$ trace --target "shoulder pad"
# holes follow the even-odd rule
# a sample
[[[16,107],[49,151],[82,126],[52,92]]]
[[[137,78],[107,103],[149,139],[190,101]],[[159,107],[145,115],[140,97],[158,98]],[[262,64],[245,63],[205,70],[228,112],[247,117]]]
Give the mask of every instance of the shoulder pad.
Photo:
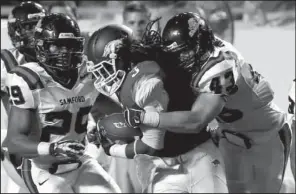
[[[153,61],[145,61],[138,63],[127,75],[125,80],[123,83],[120,94],[120,99],[123,105],[126,106],[130,107],[135,106],[135,102],[133,101],[132,94],[134,84],[142,77],[148,75],[157,75],[161,77],[165,77],[163,72],[157,63]]]
[[[193,80],[192,81],[192,85],[195,89],[195,87],[199,87],[200,83],[203,78],[204,80],[206,76],[203,75],[208,74],[209,71],[218,64],[226,60],[224,55],[222,51],[220,51],[217,56],[210,57],[210,58],[202,67],[200,72],[194,76]],[[211,72],[213,72],[212,70]]]
[[[15,68],[11,71],[11,74],[15,74],[14,73],[23,78],[24,80],[28,85],[31,90],[40,89],[44,88],[44,86],[38,74],[29,68],[24,66],[19,66]]]
[[[218,56],[213,58],[208,61],[208,64],[205,65],[194,81],[193,89],[198,91],[195,92],[211,92],[217,94],[222,94],[229,95],[237,91],[237,88],[236,81],[238,77],[238,74],[236,66],[236,59],[233,57],[221,51],[220,52]]]
[[[12,52],[6,49],[2,49],[1,52],[1,61],[2,59],[6,68],[7,72],[9,72],[14,68],[18,66],[18,63],[15,57],[16,56],[13,56]]]
[[[127,76],[130,76],[134,78],[139,77],[143,76],[141,75],[153,74],[157,74],[161,76],[164,76],[164,74],[159,65],[154,61],[144,61],[139,63],[138,63]]]

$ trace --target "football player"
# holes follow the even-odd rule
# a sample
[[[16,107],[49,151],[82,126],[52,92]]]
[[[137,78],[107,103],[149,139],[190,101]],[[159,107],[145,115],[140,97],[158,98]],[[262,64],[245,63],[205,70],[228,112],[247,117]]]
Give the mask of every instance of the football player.
[[[7,140],[5,145],[11,153],[20,155],[25,158],[22,165],[22,172],[23,178],[30,192],[53,193],[86,193],[105,192],[109,193],[120,192],[119,188],[114,181],[95,160],[84,153],[84,143],[89,111],[98,94],[93,85],[92,76],[86,70],[86,60],[83,54],[83,47],[84,39],[76,22],[68,16],[61,14],[51,14],[42,18],[36,25],[34,36],[37,62],[26,63],[15,68],[7,74],[7,86],[12,104],[9,117]]]
[[[209,134],[205,129],[201,132],[197,134],[177,134],[156,129],[155,127],[139,126],[143,134],[141,138],[131,142],[127,142],[120,144],[113,141],[106,135],[108,128],[114,127],[111,122],[106,122],[106,118],[98,121],[98,131],[100,142],[106,153],[110,156],[135,159],[137,164],[137,171],[139,179],[145,192],[154,192],[158,193],[165,192],[169,193],[198,192],[227,192],[226,180],[222,163],[220,159],[218,150],[213,143]],[[110,25],[104,27],[93,33],[88,46],[91,47],[89,57],[96,65],[88,67],[89,69],[97,79],[95,82],[96,89],[110,98],[122,105],[122,107],[141,108],[147,111],[155,111],[160,112],[168,110],[175,110],[181,107],[186,108],[190,107],[193,100],[193,96],[190,87],[178,86],[178,82],[172,79],[167,82],[163,83],[164,74],[156,62],[152,61],[154,55],[149,56],[148,53],[153,54],[144,47],[140,49],[141,45],[130,40],[131,32],[123,26]],[[187,92],[180,99],[175,92]],[[121,120],[114,120],[113,123],[124,123],[124,118]],[[138,49],[130,49],[138,46]],[[139,59],[141,53],[143,58]],[[164,88],[167,87],[168,93]],[[178,90],[172,90],[173,87]]]
[[[145,30],[146,27],[150,20],[151,16],[151,14],[146,5],[141,2],[137,1],[137,2],[132,1],[134,2],[130,2],[125,5],[122,16],[123,16],[123,24],[125,25],[133,30],[133,35],[135,39],[139,40],[143,37]]]
[[[251,65],[245,61],[241,54],[229,43],[214,36],[211,29],[203,18],[194,13],[181,13],[171,18],[167,23],[163,31],[163,37],[164,50],[169,56],[171,66],[176,65],[192,79],[190,85],[196,95],[196,99],[190,111],[179,111],[162,113],[139,110],[126,109],[125,113],[127,123],[131,126],[137,126],[141,123],[150,126],[175,132],[184,133],[201,131],[209,122],[216,118],[219,123],[219,129],[222,137],[219,144],[225,163],[228,187],[230,192],[279,192],[282,182],[291,143],[291,132],[286,123],[287,114],[277,108],[273,101],[274,93],[270,85],[266,79],[253,69]]]
[[[46,14],[46,10],[39,4],[31,1],[27,1],[20,4],[14,7],[9,15],[8,20],[8,34],[12,43],[15,48],[9,49],[1,49],[1,96],[0,96],[6,111],[9,111],[8,91],[6,87],[6,83],[7,73],[17,66],[23,64],[27,62],[31,62],[36,61],[34,46],[33,35],[35,26],[40,18],[44,17]],[[3,158],[2,162],[5,170],[10,178],[22,188],[25,189],[26,187],[21,177],[20,169],[16,170],[21,164],[21,157],[11,154],[7,150],[3,150]],[[7,124],[2,123],[1,125],[7,129]],[[4,111],[2,114],[6,114]]]
[[[50,3],[50,5],[48,7],[48,12],[51,13],[62,13],[69,16],[73,19],[79,23],[78,16],[78,9],[75,2],[73,1],[57,1]],[[87,45],[87,42],[90,37],[91,33],[86,31],[82,31],[81,34],[85,39],[85,45]],[[84,53],[87,53],[87,50],[84,46]]]

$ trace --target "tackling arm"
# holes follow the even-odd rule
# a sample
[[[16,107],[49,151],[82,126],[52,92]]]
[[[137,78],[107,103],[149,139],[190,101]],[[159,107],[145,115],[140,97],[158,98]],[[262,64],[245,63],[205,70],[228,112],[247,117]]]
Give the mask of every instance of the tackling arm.
[[[221,112],[225,104],[224,100],[221,96],[213,94],[207,93],[201,93],[193,105],[191,111],[180,111],[163,113],[159,113],[159,123],[158,128],[164,128],[169,131],[179,133],[198,133]],[[149,112],[144,113],[144,125],[145,123],[145,117],[149,117]]]
[[[129,125],[134,126],[136,122],[134,122],[138,117],[143,124],[155,127],[163,128],[170,131],[178,133],[190,133],[199,132],[211,121],[221,112],[226,102],[229,95],[231,95],[237,91],[238,87],[236,84],[237,73],[234,69],[234,62],[224,61],[216,65],[209,71],[207,71],[201,79],[199,83],[197,93],[199,93],[195,102],[192,107],[191,111],[181,111],[162,113],[157,114],[154,112],[148,112],[133,110],[125,110],[125,115],[126,121]]]

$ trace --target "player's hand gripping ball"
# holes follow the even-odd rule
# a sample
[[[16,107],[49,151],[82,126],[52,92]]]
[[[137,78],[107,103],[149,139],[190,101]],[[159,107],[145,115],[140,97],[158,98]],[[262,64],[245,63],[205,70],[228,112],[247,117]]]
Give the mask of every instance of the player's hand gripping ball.
[[[134,128],[130,127],[126,124],[125,119],[123,113],[115,113],[105,117],[98,121],[97,126],[97,130],[100,130],[101,134],[113,141],[121,141],[127,143],[134,141],[135,137],[138,136],[142,136],[142,133],[139,127]]]

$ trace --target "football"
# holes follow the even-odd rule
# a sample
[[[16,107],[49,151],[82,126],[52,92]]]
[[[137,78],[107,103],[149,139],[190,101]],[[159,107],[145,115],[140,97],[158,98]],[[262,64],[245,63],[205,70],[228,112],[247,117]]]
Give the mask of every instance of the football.
[[[123,113],[114,113],[104,117],[104,118],[98,121],[97,126],[98,130],[103,128],[103,133],[105,133],[104,135],[113,141],[121,141],[127,143],[132,142],[135,138],[137,136],[142,136],[142,132],[141,132],[140,128],[133,128],[129,127],[126,125]]]

